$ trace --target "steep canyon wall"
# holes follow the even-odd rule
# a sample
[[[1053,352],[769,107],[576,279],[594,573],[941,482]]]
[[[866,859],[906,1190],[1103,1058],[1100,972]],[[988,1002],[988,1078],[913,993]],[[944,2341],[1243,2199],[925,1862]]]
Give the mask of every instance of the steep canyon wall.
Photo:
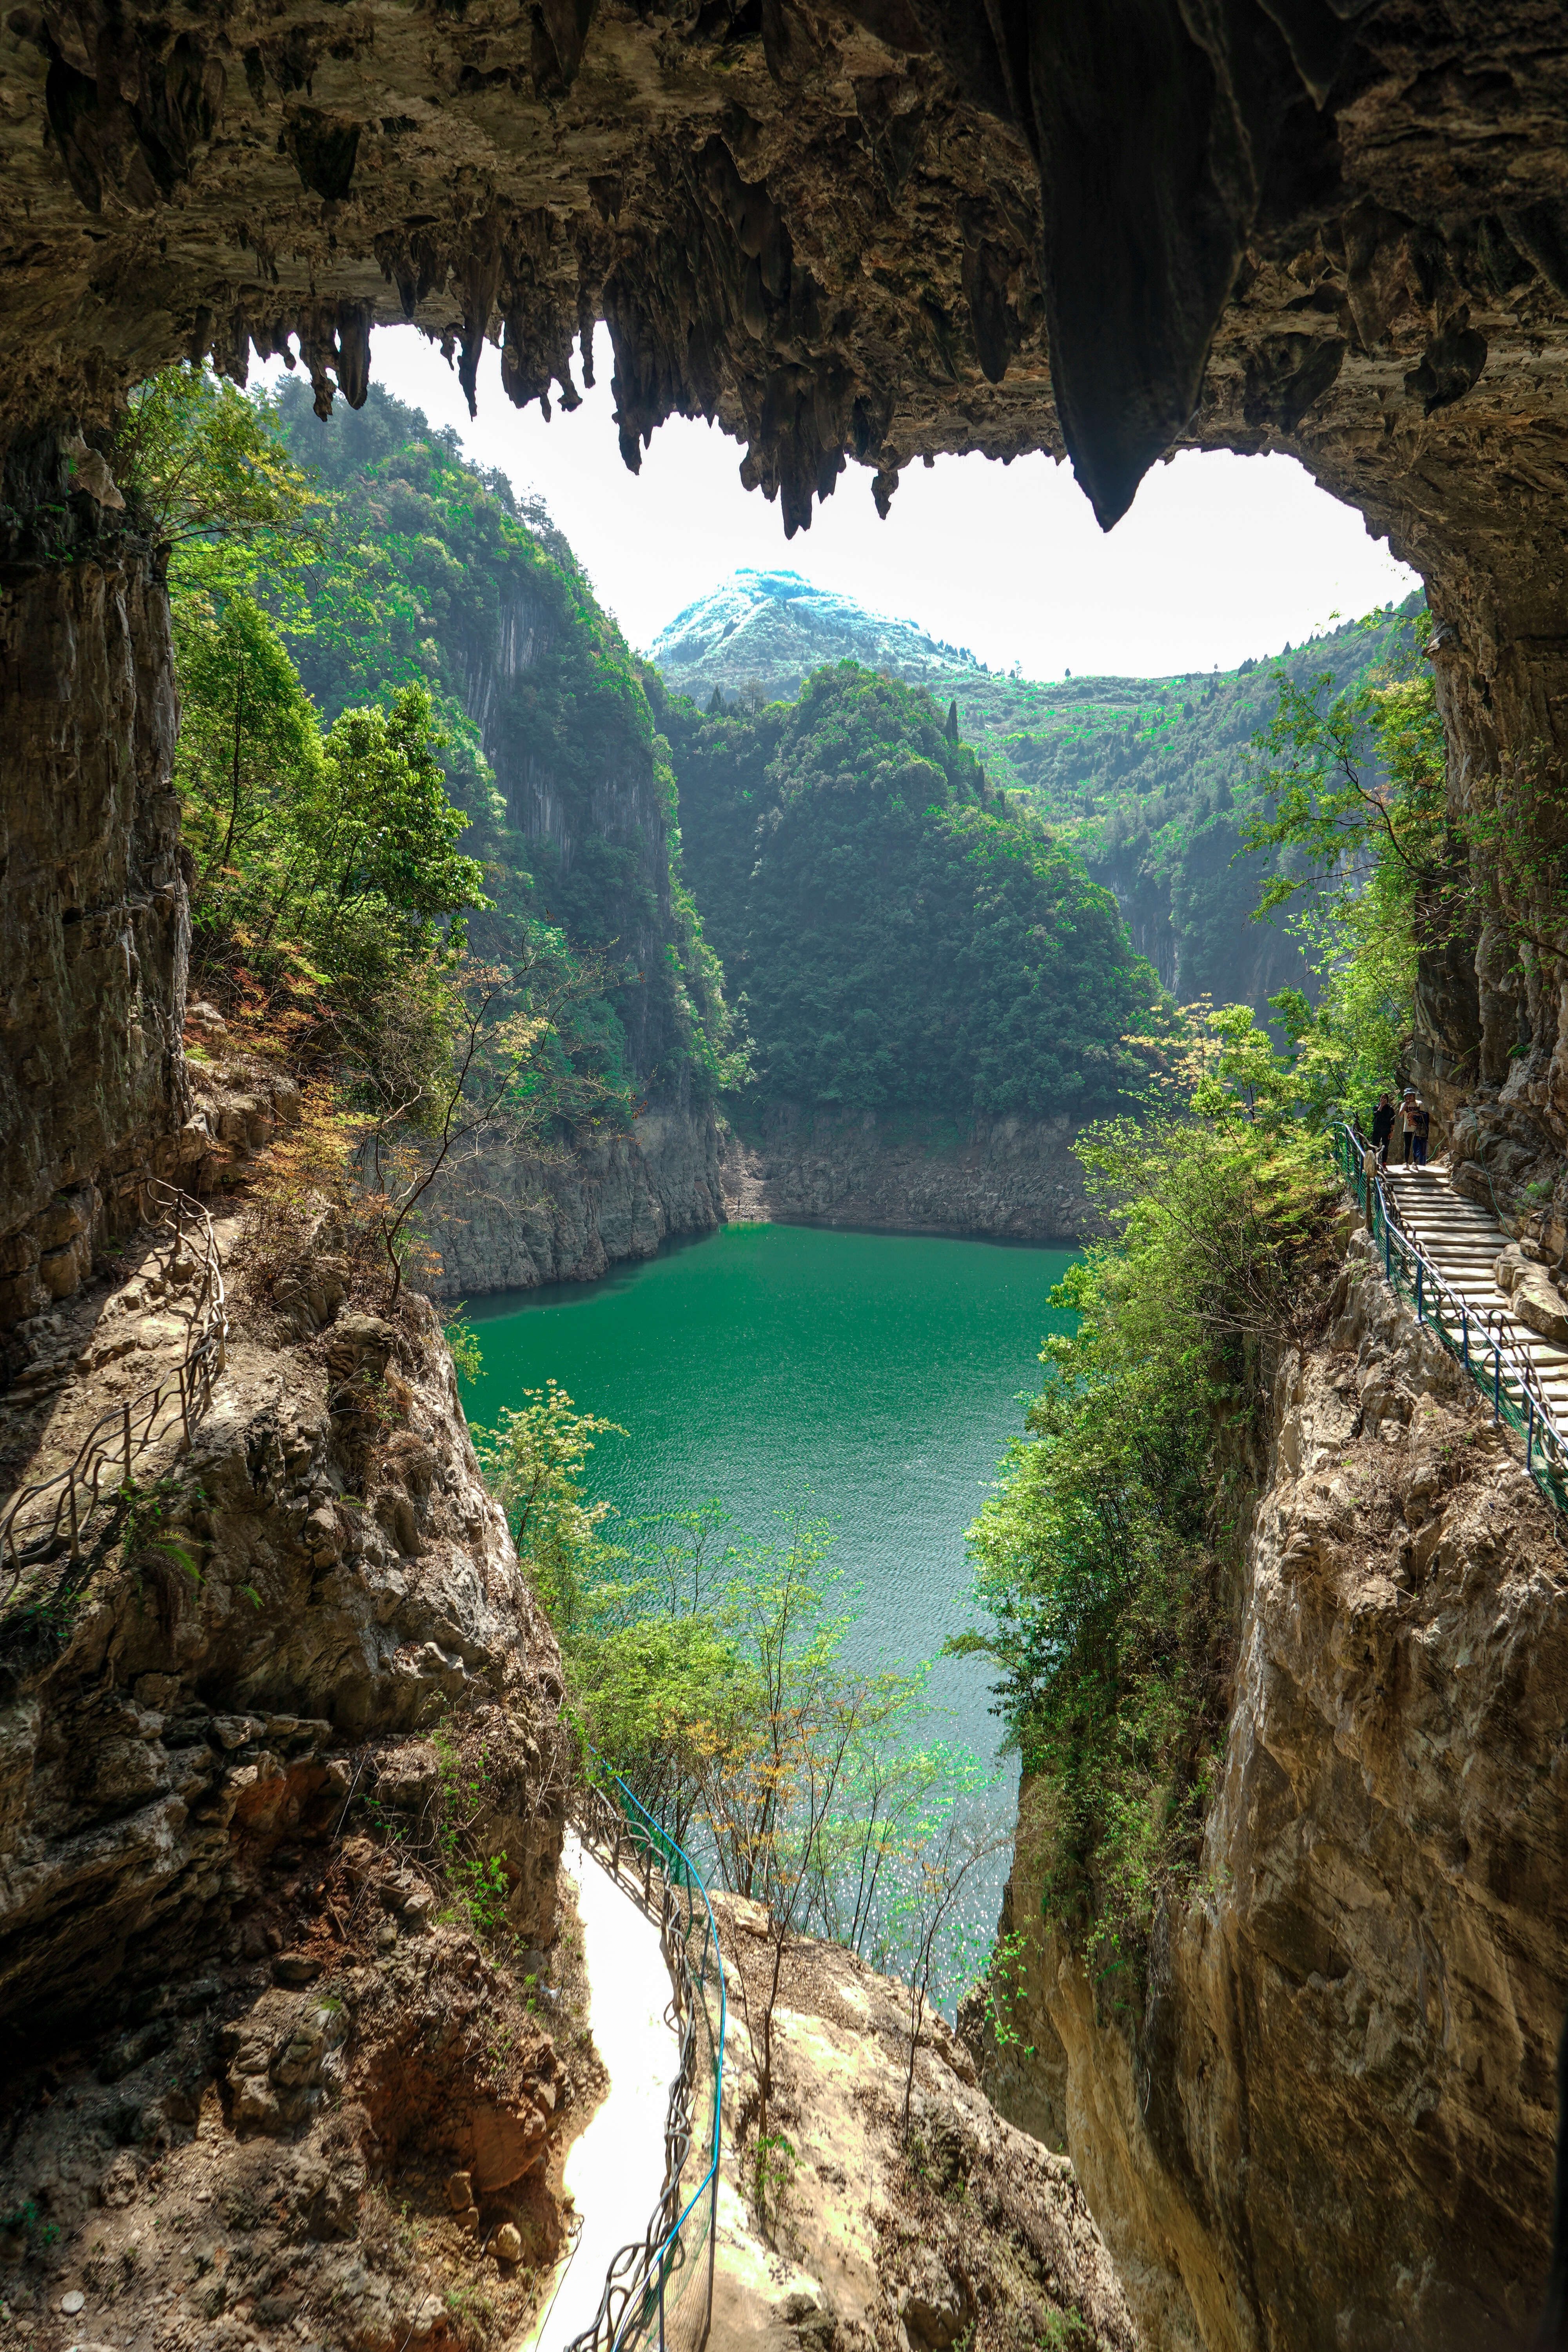
[[[447,1298],[599,1276],[613,1263],[648,1255],[668,1237],[711,1229],[724,1215],[718,1171],[719,1132],[711,1102],[693,1097],[690,1066],[680,1054],[668,992],[644,984],[616,991],[627,1059],[642,1101],[627,1129],[541,1158],[514,1150],[498,1138],[456,1169],[431,1228],[440,1264],[430,1286]],[[544,598],[514,592],[502,604],[492,636],[460,649],[464,694],[513,825],[563,880],[589,860],[596,924],[620,963],[661,977],[673,929],[670,825],[658,792],[652,754],[627,728],[615,761],[574,791],[557,775],[521,695],[563,624]]]
[[[145,1180],[174,1165],[174,1139],[188,1108],[181,1042],[189,926],[176,803],[170,783],[177,711],[166,604],[152,548],[85,484],[111,488],[100,467],[83,470],[52,435],[10,455],[0,528],[0,1329],[77,1290],[95,1244],[140,1222]]]
[[[1568,1562],[1547,1506],[1449,1359],[1390,1292],[1363,1235],[1355,1237],[1324,1341],[1274,1365],[1267,1465],[1252,1511],[1237,1612],[1232,1709],[1194,1890],[1157,1916],[1142,1990],[1133,1999],[1091,1979],[1068,1939],[1041,1927],[1043,1790],[1025,1782],[1005,1926],[1023,1936],[1025,1991],[1013,2046],[985,2052],[986,2085],[1004,2112],[1074,2157],[1147,2344],[1174,2352],[1302,2352],[1329,2341],[1362,2352],[1401,2345],[1481,2352],[1530,2341],[1546,2271],[1568,1925],[1568,1764],[1560,1694],[1568,1661]]]
[[[815,1112],[780,1105],[725,1133],[719,1164],[723,1199],[731,1218],[1082,1244],[1099,1229],[1071,1146],[1075,1130],[1069,1119],[979,1118],[968,1131],[874,1113]]]

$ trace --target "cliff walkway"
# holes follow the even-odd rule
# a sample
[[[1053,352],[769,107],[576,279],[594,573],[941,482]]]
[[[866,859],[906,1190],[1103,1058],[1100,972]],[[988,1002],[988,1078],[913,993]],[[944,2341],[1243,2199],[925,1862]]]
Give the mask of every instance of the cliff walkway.
[[[1458,1360],[1492,1407],[1493,1416],[1522,1438],[1530,1473],[1550,1500],[1568,1510],[1568,1307],[1540,1259],[1510,1234],[1495,1213],[1457,1192],[1447,1167],[1374,1169],[1361,1139],[1342,1126],[1334,1132],[1338,1161],[1382,1250],[1384,1270],[1392,1285]]]
[[[702,1881],[685,1852],[647,1815],[626,1784],[607,1773],[574,1791],[564,1865],[574,1882],[584,1934],[593,2035],[610,2078],[609,2094],[568,2156],[563,2179],[576,2208],[578,2229],[537,2322],[512,2348],[522,2352],[702,2352],[710,2327],[721,2122],[725,1987],[716,1928]],[[628,2222],[643,2233],[624,2242]]]

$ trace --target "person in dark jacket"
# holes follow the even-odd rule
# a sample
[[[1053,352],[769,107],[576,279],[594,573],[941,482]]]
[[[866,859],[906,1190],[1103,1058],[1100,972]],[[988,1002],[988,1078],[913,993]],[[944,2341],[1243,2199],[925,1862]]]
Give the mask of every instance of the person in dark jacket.
[[[1394,1105],[1391,1094],[1384,1092],[1380,1097],[1373,1118],[1371,1134],[1373,1145],[1377,1150],[1380,1167],[1387,1167],[1389,1141],[1393,1132],[1395,1116]]]

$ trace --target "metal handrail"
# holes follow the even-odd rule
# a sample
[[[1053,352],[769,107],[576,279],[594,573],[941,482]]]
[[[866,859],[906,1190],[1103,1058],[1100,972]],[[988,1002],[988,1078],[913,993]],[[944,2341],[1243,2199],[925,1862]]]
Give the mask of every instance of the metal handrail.
[[[666,2347],[667,2281],[687,2261],[682,2233],[705,2195],[709,2198],[707,2287],[701,2324],[689,2352],[701,2352],[710,2324],[721,2149],[727,1991],[717,1929],[704,1882],[688,1854],[653,1819],[626,1783],[589,1751],[609,1787],[589,1779],[578,1783],[570,1801],[581,1832],[608,1853],[612,1874],[619,1878],[622,1849],[626,1843],[642,1860],[642,1902],[651,1912],[658,1876],[660,1946],[673,1986],[670,2009],[679,2034],[679,2060],[670,2091],[665,2132],[666,2167],[660,2196],[642,2238],[622,2247],[611,2261],[595,2319],[567,2347],[567,2352],[628,2352],[657,2308],[658,2347]],[[704,1995],[710,1957],[719,1987],[719,2027],[714,2041],[713,2125],[707,2169],[689,2198],[681,2202],[681,2182],[694,2138],[693,2105],[699,2062],[698,2011],[707,2011]],[[696,1916],[693,1891],[701,1897],[704,1926],[696,1975],[691,1967],[690,1938]]]
[[[178,1257],[187,1215],[202,1244],[204,1262],[202,1287],[189,1319],[184,1356],[173,1373],[100,1416],[63,1470],[17,1488],[0,1508],[0,1569],[8,1559],[12,1571],[5,1597],[15,1592],[26,1569],[49,1561],[64,1548],[72,1560],[80,1560],[87,1525],[100,1506],[120,1501],[138,1459],[175,1427],[175,1417],[162,1418],[172,1399],[177,1402],[180,1454],[188,1450],[225,1360],[229,1328],[222,1266],[210,1216],[204,1204],[160,1181],[151,1188],[168,1202],[159,1225],[174,1225],[169,1265]]]
[[[1394,1252],[1415,1267],[1412,1289],[1418,1324],[1429,1324],[1482,1394],[1490,1396],[1494,1423],[1516,1426],[1525,1442],[1526,1470],[1553,1507],[1568,1511],[1568,1437],[1555,1423],[1533,1363],[1502,1330],[1507,1310],[1500,1306],[1477,1314],[1454,1288],[1430,1256],[1406,1229],[1364,1138],[1342,1120],[1331,1131],[1337,1160],[1360,1206],[1368,1211],[1368,1228],[1375,1239],[1381,1220],[1385,1276],[1396,1290]],[[1446,1304],[1458,1325],[1458,1344],[1444,1323],[1442,1308]],[[1520,1393],[1517,1409],[1508,1391],[1510,1382]],[[1482,1335],[1479,1349],[1472,1344],[1472,1332]]]

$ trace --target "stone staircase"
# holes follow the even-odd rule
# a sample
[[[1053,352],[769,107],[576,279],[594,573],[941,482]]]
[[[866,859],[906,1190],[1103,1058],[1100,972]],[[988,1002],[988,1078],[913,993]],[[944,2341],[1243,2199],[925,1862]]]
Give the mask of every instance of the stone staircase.
[[[1495,1330],[1532,1365],[1554,1427],[1568,1436],[1568,1348],[1529,1328],[1511,1310],[1510,1297],[1497,1283],[1493,1267],[1510,1242],[1494,1214],[1455,1192],[1446,1166],[1423,1169],[1391,1167],[1386,1175],[1387,1191],[1402,1225],[1478,1320]]]

